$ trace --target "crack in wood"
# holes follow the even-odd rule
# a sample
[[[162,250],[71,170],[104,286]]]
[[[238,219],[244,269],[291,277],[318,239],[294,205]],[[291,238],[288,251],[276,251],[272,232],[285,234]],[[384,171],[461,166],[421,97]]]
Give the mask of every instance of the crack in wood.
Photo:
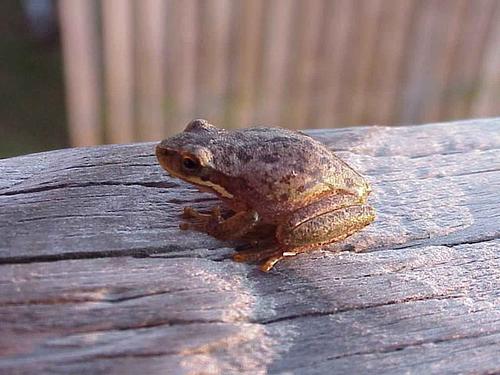
[[[82,188],[96,186],[136,186],[150,188],[159,188],[163,189],[168,188],[174,188],[180,185],[172,181],[152,182],[129,182],[131,183],[123,182],[103,181],[101,182],[75,183],[68,183],[53,185],[36,187],[14,191],[8,191],[0,192],[0,196],[9,196],[32,193],[43,192],[54,190],[64,189],[69,188]]]
[[[455,295],[440,295],[418,296],[411,296],[411,297],[398,300],[394,300],[377,304],[372,304],[350,307],[341,308],[328,311],[318,311],[308,312],[301,314],[286,315],[278,318],[260,321],[261,324],[268,325],[281,322],[305,318],[310,318],[328,316],[345,313],[348,312],[364,310],[381,307],[407,303],[434,300],[446,300],[463,298],[464,295]],[[259,321],[250,321],[254,323]]]
[[[153,254],[160,254],[179,251],[184,248],[180,245],[177,246],[171,245],[163,247],[139,248],[131,249],[109,250],[86,252],[75,252],[61,253],[53,255],[30,256],[20,257],[8,257],[0,258],[0,265],[5,264],[22,264],[44,262],[54,262],[68,260],[74,260],[93,259],[115,257],[147,257]],[[169,258],[188,258],[185,256],[177,256],[173,255]]]
[[[423,340],[413,342],[394,345],[390,345],[386,347],[379,349],[349,353],[337,356],[328,357],[323,360],[326,362],[339,359],[346,358],[363,355],[381,354],[385,354],[400,351],[411,348],[421,346],[432,344],[432,345],[436,345],[453,341],[469,339],[492,336],[500,333],[500,330],[495,330],[490,332],[467,335],[459,336],[452,336],[444,337],[439,339]]]

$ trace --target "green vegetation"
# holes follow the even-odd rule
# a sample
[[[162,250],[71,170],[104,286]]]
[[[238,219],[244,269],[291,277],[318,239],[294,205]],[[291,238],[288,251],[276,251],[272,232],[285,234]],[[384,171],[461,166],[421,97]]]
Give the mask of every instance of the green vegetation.
[[[64,147],[68,146],[66,125],[61,53],[58,41],[38,41],[30,33],[24,19],[20,2],[13,0],[0,2],[0,158]]]

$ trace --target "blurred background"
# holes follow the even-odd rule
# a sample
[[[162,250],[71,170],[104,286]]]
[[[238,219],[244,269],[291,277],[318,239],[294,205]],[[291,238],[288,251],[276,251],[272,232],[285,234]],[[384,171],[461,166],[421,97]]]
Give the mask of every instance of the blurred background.
[[[500,115],[500,0],[23,0],[2,0],[0,4],[0,157],[64,147],[161,139],[182,129],[191,118],[202,117],[221,127],[234,128],[252,125],[277,125],[292,128],[323,128],[378,124],[400,125]]]

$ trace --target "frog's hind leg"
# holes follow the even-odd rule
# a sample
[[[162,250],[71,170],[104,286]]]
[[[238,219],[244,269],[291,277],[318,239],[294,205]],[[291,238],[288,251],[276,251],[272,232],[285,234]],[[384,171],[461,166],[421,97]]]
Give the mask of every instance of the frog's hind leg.
[[[287,222],[279,225],[276,231],[277,246],[280,250],[268,255],[260,266],[261,270],[267,272],[272,269],[277,262],[285,257],[291,256],[318,248],[323,245],[342,240],[358,231],[373,221],[375,217],[374,209],[367,205],[360,204],[359,197],[348,195],[336,195],[314,203],[296,211]]]
[[[312,215],[304,221],[299,223],[292,221],[282,225],[278,226],[276,234],[277,243],[270,247],[263,249],[258,247],[240,251],[233,256],[233,259],[240,262],[262,262],[259,268],[265,272],[269,271],[281,260],[286,257],[291,257],[303,252],[309,251],[330,243],[340,241],[353,234],[372,222],[374,219],[374,211],[370,206],[364,205],[354,205],[319,213],[316,217]]]
[[[297,249],[301,252],[342,240],[355,233],[374,221],[375,217],[375,212],[373,208],[367,205],[353,205],[321,213],[319,215],[311,217],[307,220],[297,224],[287,223],[277,228],[277,238],[279,243],[293,252]]]

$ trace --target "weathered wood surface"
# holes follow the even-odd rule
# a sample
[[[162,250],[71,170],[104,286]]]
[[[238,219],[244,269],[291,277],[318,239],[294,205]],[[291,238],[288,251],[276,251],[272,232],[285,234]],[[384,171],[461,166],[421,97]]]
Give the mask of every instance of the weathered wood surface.
[[[254,266],[235,263],[228,258],[232,248],[207,236],[177,229],[182,206],[211,207],[217,200],[165,174],[155,162],[152,143],[63,150],[0,160],[0,373],[89,373],[153,374],[180,373],[440,373],[499,373],[500,365],[500,118],[400,128],[375,127],[309,131],[315,137],[326,143],[371,180],[375,189],[370,200],[379,212],[376,223],[339,245],[281,262],[269,275],[259,272]],[[336,254],[339,249],[357,250]]]

